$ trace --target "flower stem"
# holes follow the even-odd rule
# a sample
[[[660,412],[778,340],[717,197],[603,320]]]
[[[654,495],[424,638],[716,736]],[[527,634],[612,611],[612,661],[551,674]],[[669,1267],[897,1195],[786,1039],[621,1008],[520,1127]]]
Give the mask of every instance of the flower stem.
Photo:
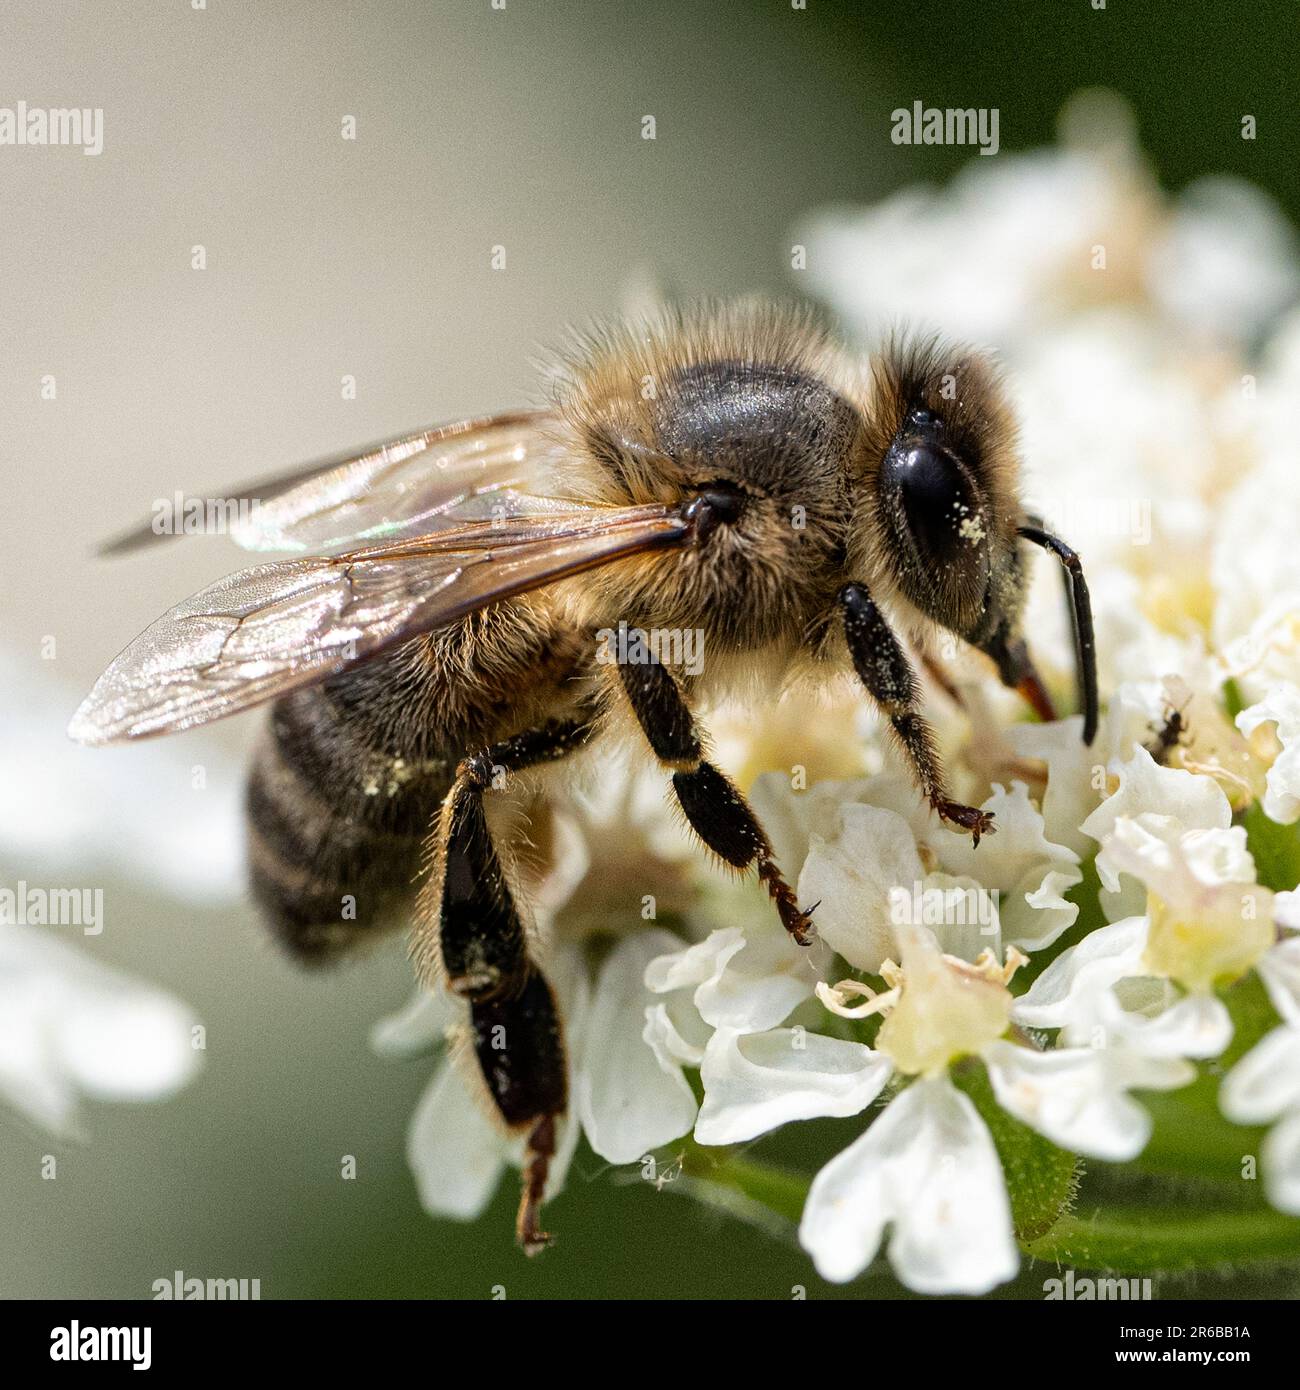
[[[1107,1210],[1092,1217],[1063,1216],[1047,1234],[1023,1246],[1028,1255],[1063,1266],[1130,1274],[1174,1273],[1232,1265],[1268,1264],[1300,1261],[1300,1221],[1263,1208],[1253,1211],[1195,1213]]]
[[[732,1151],[715,1158],[712,1153],[703,1162],[689,1161],[684,1166],[689,1174],[706,1182],[733,1190],[773,1212],[794,1226],[798,1223],[810,1183],[807,1177]]]

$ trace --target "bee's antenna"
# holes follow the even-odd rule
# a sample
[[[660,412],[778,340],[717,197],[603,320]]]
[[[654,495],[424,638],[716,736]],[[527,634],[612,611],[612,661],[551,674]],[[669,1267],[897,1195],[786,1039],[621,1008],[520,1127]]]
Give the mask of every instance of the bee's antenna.
[[[1079,702],[1084,714],[1083,742],[1090,746],[1096,734],[1099,715],[1094,631],[1089,592],[1079,555],[1061,540],[1038,525],[1018,526],[1018,534],[1055,555],[1063,566],[1074,631]]]

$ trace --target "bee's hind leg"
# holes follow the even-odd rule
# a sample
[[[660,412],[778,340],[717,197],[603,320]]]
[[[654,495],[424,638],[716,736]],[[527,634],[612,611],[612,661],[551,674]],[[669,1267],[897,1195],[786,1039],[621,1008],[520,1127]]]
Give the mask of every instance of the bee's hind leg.
[[[754,865],[777,909],[785,927],[800,945],[809,945],[813,934],[811,912],[799,909],[794,889],[787,883],[775,861],[769,839],[739,789],[717,767],[704,759],[701,739],[692,714],[672,674],[660,663],[653,660],[642,663],[623,663],[619,667],[624,688],[653,752],[663,764],[673,769],[672,782],[678,800],[690,824],[705,844],[727,863],[740,870]]]
[[[550,984],[535,965],[528,963],[515,993],[471,1002],[472,1038],[475,1055],[493,1101],[507,1127],[525,1136],[525,1152],[516,1229],[517,1240],[526,1254],[537,1254],[552,1241],[540,1225],[540,1215],[560,1120],[567,1107],[567,1064],[560,1011]]]
[[[525,1137],[526,1147],[516,1236],[527,1254],[539,1252],[551,1239],[540,1227],[540,1211],[559,1123],[567,1107],[567,1067],[561,1015],[553,990],[528,951],[527,932],[513,898],[487,824],[483,794],[510,772],[563,757],[589,739],[593,727],[585,720],[555,721],[512,737],[463,760],[443,805],[437,828],[434,870],[422,891],[413,953],[421,978],[431,986],[440,981],[470,1003],[473,1050],[491,1101],[508,1129]]]
[[[976,845],[983,835],[994,833],[993,814],[955,802],[948,797],[944,775],[931,730],[919,710],[920,692],[914,671],[903,648],[864,585],[852,583],[844,586],[838,596],[847,644],[854,668],[866,689],[887,716],[908,759],[921,792],[942,820],[971,834]]]

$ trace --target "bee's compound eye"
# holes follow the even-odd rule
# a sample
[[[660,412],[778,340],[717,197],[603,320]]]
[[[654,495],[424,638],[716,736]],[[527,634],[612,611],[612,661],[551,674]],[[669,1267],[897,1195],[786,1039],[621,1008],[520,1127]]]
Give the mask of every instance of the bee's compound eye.
[[[946,451],[928,444],[911,442],[896,445],[886,457],[882,479],[883,488],[895,495],[911,537],[923,557],[939,562],[953,557],[962,536],[977,536],[977,506],[968,481],[958,463]]]

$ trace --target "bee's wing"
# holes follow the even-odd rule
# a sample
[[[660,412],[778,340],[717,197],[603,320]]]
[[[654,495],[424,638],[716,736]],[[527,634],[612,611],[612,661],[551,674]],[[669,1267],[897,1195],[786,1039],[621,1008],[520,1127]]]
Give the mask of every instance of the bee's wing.
[[[150,626],[116,658],[74,716],[68,733],[82,743],[97,745],[184,729],[228,715],[335,673],[419,633],[435,628],[490,603],[631,555],[686,542],[693,532],[679,510],[660,505],[619,509],[591,509],[563,518],[524,517],[499,523],[471,524],[429,537],[345,553],[269,563],[225,577],[186,600]]]
[[[555,417],[545,412],[517,412],[455,422],[310,463],[287,474],[247,484],[221,494],[220,503],[235,513],[229,533],[242,548],[258,551],[317,551],[344,545],[387,541],[476,520],[498,519],[565,507],[546,498],[547,465],[561,454]],[[150,520],[102,546],[103,554],[127,552],[163,538]]]

